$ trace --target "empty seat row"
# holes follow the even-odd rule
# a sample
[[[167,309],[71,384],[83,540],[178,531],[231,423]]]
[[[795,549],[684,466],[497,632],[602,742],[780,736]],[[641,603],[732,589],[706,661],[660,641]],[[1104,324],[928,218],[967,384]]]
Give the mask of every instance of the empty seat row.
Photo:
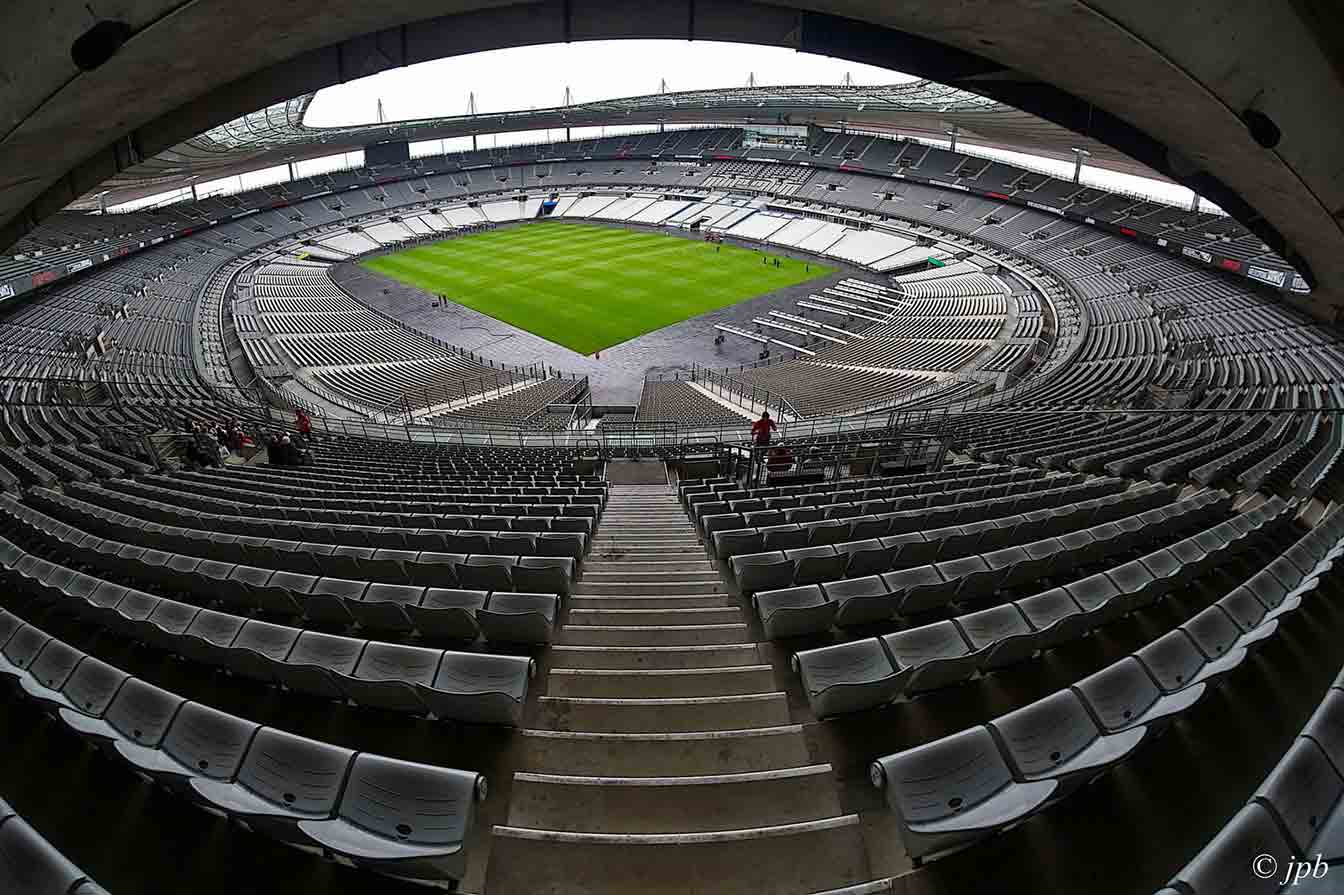
[[[897,615],[912,615],[954,603],[967,604],[990,597],[1001,588],[1011,588],[1151,543],[1159,537],[1185,533],[1206,526],[1224,513],[1231,499],[1223,492],[1205,492],[1190,498],[1111,523],[1105,523],[1057,538],[1048,538],[1017,546],[898,571],[803,586],[758,591],[752,601],[767,636],[774,638],[821,632],[832,625],[845,626],[885,621]]]
[[[1249,648],[1277,632],[1278,615],[1296,608],[1317,583],[1318,570],[1300,577],[1278,607],[1261,606],[1261,620],[1248,629],[1240,626],[1220,602],[1179,628],[1074,685],[979,726],[874,761],[870,776],[898,818],[906,846],[917,861],[956,849],[1015,824],[1056,802],[1134,752],[1148,736],[1159,732],[1200,699],[1214,680],[1245,663]],[[1248,891],[1251,852],[1247,850],[1245,863],[1221,862],[1217,871],[1223,884],[1194,889],[1198,893]],[[1337,537],[1329,545],[1334,551],[1343,543]]]
[[[351,638],[284,626],[201,608],[117,585],[44,561],[24,561],[24,553],[4,572],[9,586],[43,604],[87,619],[103,628],[202,663],[225,668],[237,674],[319,697],[350,700],[360,705],[469,722],[517,725],[521,720],[528,683],[535,669],[528,657],[452,651]],[[489,613],[483,595],[474,617],[489,625],[496,616],[506,635],[519,620],[502,613]],[[18,549],[3,541],[6,564]]]
[[[69,519],[86,531],[113,538],[127,538],[138,546],[169,552],[180,550],[207,558],[319,576],[372,580],[395,584],[445,585],[452,584],[496,590],[525,590],[568,594],[577,559],[570,556],[545,556],[459,553],[439,550],[406,550],[319,544],[242,535],[221,535],[209,530],[160,525],[44,490],[30,492],[27,500],[56,519]],[[540,545],[555,550],[575,546],[562,540],[538,542],[535,535],[517,534],[516,539],[488,545],[535,551]],[[478,546],[487,537],[444,540],[453,546]]]
[[[199,512],[273,520],[277,524],[292,522],[313,522],[336,526],[347,526],[373,540],[391,522],[396,529],[418,528],[407,524],[411,519],[433,523],[420,528],[451,530],[463,529],[499,531],[524,530],[592,532],[594,518],[589,515],[570,515],[568,511],[581,508],[546,506],[531,507],[521,515],[486,513],[479,515],[438,506],[403,512],[387,509],[376,512],[361,510],[322,509],[296,507],[267,507],[250,503],[191,496],[138,482],[110,480],[107,487],[123,493],[183,506]],[[70,493],[83,497],[93,492],[82,490],[85,486],[70,485]],[[266,524],[255,520],[243,523],[257,528]],[[474,510],[501,509],[497,506],[479,505]],[[381,537],[402,536],[395,530]],[[571,519],[573,526],[561,524]],[[546,524],[532,522],[535,518]]]
[[[227,500],[246,501],[263,506],[291,508],[338,509],[374,513],[443,512],[473,512],[483,515],[567,515],[594,517],[599,516],[601,497],[587,495],[537,498],[511,497],[503,501],[488,495],[455,494],[439,496],[416,495],[408,499],[371,499],[286,495],[278,496],[255,490],[219,486],[196,481],[188,483],[167,476],[144,476],[145,483],[173,489],[190,488],[190,495],[211,496]]]
[[[252,829],[294,845],[339,856],[373,871],[415,880],[460,880],[466,868],[466,843],[475,821],[475,803],[486,795],[485,779],[476,773],[360,753],[257,724],[179,697],[66,645],[5,611],[0,613],[0,679],[16,683],[24,693],[70,729],[142,775],[200,805],[248,823]]]
[[[716,556],[726,558],[763,551],[829,544],[854,553],[853,541],[895,539],[888,545],[906,565],[991,550],[1152,509],[1172,500],[1179,489],[1145,484],[1127,491],[1120,480],[1098,480],[1011,497],[965,503],[929,511],[900,511],[851,520],[749,529],[738,529],[715,532],[713,538]]]
[[[39,895],[107,895],[109,894],[55,848],[4,801],[0,798],[0,892]]]
[[[366,480],[358,480],[345,484],[333,480],[309,482],[298,480],[290,474],[292,467],[277,472],[256,466],[248,468],[257,471],[241,475],[236,472],[238,466],[206,472],[178,472],[169,477],[186,482],[255,490],[265,502],[277,505],[294,497],[336,497],[384,501],[401,499],[420,500],[431,497],[448,502],[483,502],[478,498],[495,498],[490,502],[526,504],[569,501],[564,498],[582,497],[584,503],[605,504],[607,489],[599,485],[475,485],[466,480],[459,484],[404,486],[397,480],[388,481],[386,488]]]
[[[820,718],[874,707],[918,693],[965,681],[976,675],[991,672],[1086,635],[1089,631],[1158,600],[1213,569],[1230,556],[1250,549],[1289,521],[1290,509],[1282,503],[1246,515],[1253,526],[1232,540],[1209,530],[1114,568],[1015,601],[887,635],[801,651],[792,660],[812,710]],[[1286,587],[1295,585],[1301,572],[1291,568],[1267,569],[1246,584],[1253,592],[1253,603],[1245,604],[1247,594],[1229,594],[1225,606],[1250,622],[1258,604],[1281,606]],[[1194,631],[1202,630],[1200,623],[1192,622]]]
[[[964,519],[987,500],[1022,498],[1063,487],[1080,486],[1079,499],[1124,490],[1128,483],[1119,479],[1099,479],[1085,483],[1086,475],[1076,474],[1050,478],[1039,478],[998,485],[948,491],[937,491],[915,496],[865,498],[851,503],[835,503],[820,507],[809,507],[779,510],[755,510],[744,514],[730,512],[707,515],[699,521],[706,537],[712,539],[720,531],[752,527],[775,530],[784,525],[803,525],[826,521],[844,522],[879,517],[887,523],[883,533],[894,534],[953,524],[958,519]]]
[[[393,584],[314,576],[167,553],[98,538],[21,506],[9,518],[59,556],[68,554],[76,564],[103,569],[195,598],[201,602],[249,612],[263,611],[330,625],[359,625],[375,630],[447,636],[465,636],[466,624],[456,617],[467,611],[480,623],[482,608],[490,615],[490,623],[480,627],[489,636],[513,642],[548,642],[560,608],[558,594],[500,592]],[[88,587],[79,573],[57,567],[47,569],[57,588],[80,575],[80,588]],[[93,579],[102,599],[120,600],[119,585]],[[33,556],[32,561],[50,567],[50,563]]]

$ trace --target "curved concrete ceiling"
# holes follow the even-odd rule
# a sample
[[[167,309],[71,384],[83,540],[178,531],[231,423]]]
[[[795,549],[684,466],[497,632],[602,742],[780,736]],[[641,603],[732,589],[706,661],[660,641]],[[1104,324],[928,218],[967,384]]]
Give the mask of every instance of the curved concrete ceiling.
[[[112,0],[97,4],[100,17],[128,22],[133,36],[107,63],[83,73],[71,62],[70,45],[95,23],[90,5],[69,0],[9,0],[0,22],[0,238],[3,245],[111,176],[215,125],[289,97],[401,65],[502,46],[629,37],[727,40],[789,47],[893,68],[994,98],[1104,143],[1219,203],[1300,270],[1316,286],[1307,309],[1329,318],[1344,301],[1344,114],[1344,30],[1334,0],[1190,0],[1177,4],[1135,3],[1131,0],[975,0],[938,4],[920,0],[806,0],[765,5],[735,0],[664,0],[652,5],[603,0],[561,0],[516,4],[491,0],[383,0],[373,3],[338,0]],[[1266,149],[1242,121],[1247,110],[1265,117],[1282,136]]]

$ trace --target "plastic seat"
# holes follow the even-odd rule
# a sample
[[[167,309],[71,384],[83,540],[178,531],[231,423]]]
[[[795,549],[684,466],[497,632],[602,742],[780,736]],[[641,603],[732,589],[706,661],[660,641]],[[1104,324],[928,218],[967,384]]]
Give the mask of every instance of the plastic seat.
[[[1197,614],[1180,626],[1210,661],[1238,651],[1242,632],[1223,610],[1216,603]]]
[[[764,537],[754,528],[744,528],[716,531],[712,536],[716,558],[724,559],[741,554],[759,553],[764,551]]]
[[[783,551],[770,551],[762,553],[734,556],[730,561],[730,566],[742,593],[749,596],[757,591],[789,587],[793,582],[794,564],[785,558]]]
[[[316,845],[361,864],[395,875],[415,879],[460,879],[466,870],[465,844],[474,822],[474,804],[485,792],[484,778],[474,773],[395,760],[363,753],[356,757],[338,807],[336,817],[329,820],[300,820],[297,828]]]
[[[826,630],[836,619],[837,603],[827,598],[820,587],[816,584],[757,592],[752,600],[767,638],[774,639],[816,633]]]
[[[792,664],[801,677],[804,692],[815,715],[820,718],[849,713],[886,704],[901,695],[909,670],[897,670],[878,639],[867,638],[842,644],[801,651],[794,656]]]
[[[982,654],[973,651],[953,621],[940,621],[887,635],[881,638],[890,656],[899,667],[912,669],[906,689],[910,693],[930,690],[967,680],[976,672]]]
[[[474,615],[486,603],[487,591],[426,587],[419,605],[409,605],[404,608],[415,627],[425,635],[457,639],[474,640],[480,632]]]
[[[1128,611],[1154,602],[1164,586],[1152,574],[1140,560],[1134,560],[1108,570],[1106,574],[1118,592],[1114,599],[1119,599]]]
[[[1029,658],[1037,651],[1037,634],[1016,605],[1010,603],[962,615],[953,620],[973,652],[979,656],[978,669],[983,672],[990,672]]]
[[[59,699],[58,693],[84,657],[84,653],[52,637],[29,663],[28,674],[18,678],[21,686],[30,696],[45,700],[47,694]]]
[[[305,619],[322,624],[344,626],[351,624],[354,619],[350,606],[361,599],[369,584],[364,580],[329,577],[323,577],[314,581],[301,600],[302,615]]]
[[[869,769],[873,784],[883,791],[902,828],[902,842],[915,861],[971,842],[1017,823],[1043,807],[1056,793],[1060,784],[1052,780],[1023,783],[1016,781],[993,738],[984,727],[976,727],[902,752],[877,759]]]
[[[177,652],[188,659],[205,664],[223,665],[227,660],[227,651],[247,620],[243,617],[211,610],[201,610],[180,638],[176,638],[175,647]]]
[[[849,559],[848,555],[836,553],[833,546],[815,546],[786,552],[785,557],[795,563],[794,583],[799,585],[833,581],[843,578]]]
[[[276,665],[285,661],[301,633],[300,629],[254,620],[247,620],[225,652],[225,663],[234,673],[257,680],[268,682],[275,682]]]
[[[809,530],[793,523],[797,522],[796,516],[790,515],[791,523],[773,526],[758,526],[757,528],[763,538],[764,551],[779,551],[806,547],[809,539]]]
[[[488,640],[521,643],[550,643],[559,605],[559,597],[553,594],[495,592],[490,595],[484,606],[478,609],[475,614],[478,626]]]
[[[1136,658],[1129,656],[1079,681],[1074,688],[1107,734],[1139,726],[1160,726],[1195,704],[1204,693],[1205,684],[1198,684],[1171,695],[1163,695],[1149,674]]]
[[[342,701],[346,696],[337,683],[335,675],[348,675],[352,673],[361,656],[368,641],[311,631],[306,631],[301,634],[284,663],[276,667],[276,679],[290,690]]]
[[[443,654],[443,650],[370,641],[364,648],[355,668],[348,672],[333,672],[333,679],[348,698],[360,705],[413,714],[425,714],[429,711],[417,694],[416,685],[432,683]]]
[[[421,551],[415,564],[408,570],[411,584],[419,586],[438,587],[450,587],[457,584],[456,566],[466,561],[468,555],[460,553]]]
[[[1338,853],[1344,845],[1344,817],[1338,809],[1344,792],[1344,781],[1320,746],[1312,738],[1303,736],[1296,739],[1254,796],[1271,806],[1283,824],[1297,853],[1312,856],[1324,852]],[[1323,854],[1327,861],[1337,854]]]
[[[514,586],[520,591],[569,595],[574,574],[574,560],[569,557],[520,556],[511,571]]]
[[[1257,802],[1251,802],[1241,809],[1203,849],[1171,881],[1171,886],[1179,886],[1183,892],[1206,893],[1237,893],[1241,895],[1277,895],[1283,876],[1272,872],[1267,879],[1248,870],[1252,861],[1265,854],[1273,858],[1275,868],[1286,868],[1295,857],[1292,846],[1284,837],[1269,810]]]
[[[403,633],[411,631],[414,627],[405,611],[405,606],[418,604],[423,595],[425,588],[418,586],[384,583],[370,583],[360,599],[346,602],[345,607],[362,626],[371,630]]]
[[[298,841],[297,822],[304,820],[325,820],[333,815],[347,772],[355,755],[353,751],[271,728],[262,728],[255,735],[234,780],[228,781],[197,777],[186,782],[193,797],[232,817],[244,820],[251,826],[285,841]]]
[[[183,698],[132,677],[123,683],[101,717],[94,717],[68,709],[60,709],[59,716],[64,723],[83,736],[108,744],[121,740],[152,747],[160,743],[179,709],[185,702]]]
[[[58,695],[44,694],[44,700],[56,707],[95,717],[102,716],[122,686],[130,678],[128,674],[91,656],[85,656],[66,680]]]
[[[468,557],[466,562],[456,567],[459,582],[464,588],[494,591],[510,591],[515,589],[511,574],[511,568],[516,562],[516,556],[474,555]]]
[[[534,661],[524,656],[512,656],[446,651],[431,686],[416,684],[418,695],[436,717],[479,723],[489,723],[516,726],[521,724],[528,683],[535,669]]]
[[[1247,648],[1262,641],[1274,633],[1278,625],[1276,620],[1265,621],[1266,612],[1264,607],[1250,590],[1239,586],[1217,601],[1215,605],[1221,608],[1241,632],[1237,642],[1239,646]]]
[[[87,875],[64,856],[30,825],[11,811],[6,811],[4,817],[0,817],[0,892],[28,895],[93,895],[104,891],[88,880]]]
[[[897,611],[902,614],[913,614],[947,605],[954,598],[959,581],[946,581],[936,567],[929,564],[908,569],[886,573],[880,577],[893,596]]]
[[[1037,632],[1036,642],[1038,647],[1043,650],[1081,639],[1091,627],[1090,620],[1079,608],[1064,588],[1055,588],[1015,601],[1016,606]]]
[[[198,703],[185,703],[175,716],[161,743],[151,746],[121,740],[112,744],[115,751],[139,772],[161,783],[176,786],[187,778],[199,776],[217,779],[231,779],[236,772],[259,725],[213,709]]]
[[[1095,774],[1126,757],[1138,746],[1146,733],[1141,727],[1106,735],[1099,729],[1074,691],[1063,690],[992,720],[989,725],[1002,744],[1017,779],[1029,781],[1051,779],[1073,783]]]

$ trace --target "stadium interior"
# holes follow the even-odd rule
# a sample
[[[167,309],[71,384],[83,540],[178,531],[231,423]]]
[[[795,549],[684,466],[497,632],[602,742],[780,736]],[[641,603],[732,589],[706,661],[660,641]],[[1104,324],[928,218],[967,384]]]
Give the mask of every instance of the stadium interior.
[[[1344,892],[1344,587],[1332,564],[1344,554],[1344,30],[1322,1],[1233,3],[1216,15],[1101,0],[949,4],[681,2],[643,11],[602,0],[511,4],[171,2],[12,2],[0,24],[0,792],[0,895],[463,892],[472,895],[968,895],[981,892],[1116,895],[1321,895]],[[688,69],[705,40],[776,46],[912,74],[885,84],[723,86],[485,113],[360,124],[320,127],[304,122],[322,89],[405,66],[492,49],[637,37],[682,39]],[[1186,204],[1084,176],[1084,167],[1192,191]],[[519,81],[563,80],[563,72],[518,71]]]

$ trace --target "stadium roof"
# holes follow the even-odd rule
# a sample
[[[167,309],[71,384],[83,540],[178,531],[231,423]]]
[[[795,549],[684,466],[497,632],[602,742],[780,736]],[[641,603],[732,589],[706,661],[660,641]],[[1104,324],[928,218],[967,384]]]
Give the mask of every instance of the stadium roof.
[[[927,80],[884,86],[848,86],[826,85],[713,89],[648,95],[537,109],[466,115],[351,126],[313,128],[303,122],[315,94],[306,94],[222,124],[117,174],[71,207],[96,208],[99,193],[108,206],[186,186],[192,182],[230,176],[285,163],[357,149],[386,139],[415,141],[570,127],[673,124],[837,126],[942,139],[955,127],[962,141],[1071,161],[1074,146],[1091,152],[1088,164],[1143,176],[1157,176],[1151,170],[1110,147],[989,98]]]

